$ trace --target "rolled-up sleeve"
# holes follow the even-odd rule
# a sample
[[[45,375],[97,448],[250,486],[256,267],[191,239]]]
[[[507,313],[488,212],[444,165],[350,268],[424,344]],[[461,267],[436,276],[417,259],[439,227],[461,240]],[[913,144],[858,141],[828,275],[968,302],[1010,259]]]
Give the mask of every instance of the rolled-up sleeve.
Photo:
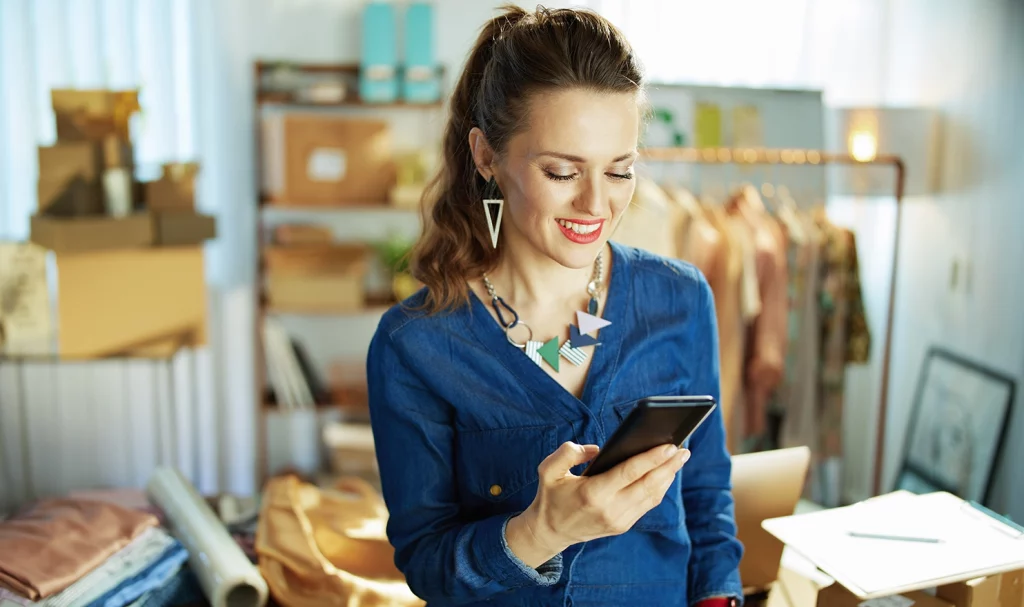
[[[723,596],[743,597],[738,567],[744,550],[737,537],[731,485],[731,459],[726,447],[725,429],[720,406],[714,412],[694,433],[689,446],[692,455],[682,474],[682,496],[686,513],[686,524],[693,548],[688,569],[689,598],[692,605],[708,597]],[[695,373],[689,392],[696,395],[713,395],[717,402],[720,397],[718,337],[713,295],[707,281],[701,276],[700,291],[696,328],[692,344]]]
[[[537,569],[526,566],[509,549],[505,539],[505,528],[510,516],[500,515],[476,521],[460,521],[455,469],[455,432],[452,406],[429,390],[416,372],[430,372],[425,369],[415,370],[405,363],[393,339],[382,326],[372,340],[367,361],[370,414],[384,498],[389,511],[388,537],[395,549],[395,562],[415,594],[433,604],[457,604],[483,600],[498,593],[525,586],[554,584],[562,576],[561,558],[557,557]]]

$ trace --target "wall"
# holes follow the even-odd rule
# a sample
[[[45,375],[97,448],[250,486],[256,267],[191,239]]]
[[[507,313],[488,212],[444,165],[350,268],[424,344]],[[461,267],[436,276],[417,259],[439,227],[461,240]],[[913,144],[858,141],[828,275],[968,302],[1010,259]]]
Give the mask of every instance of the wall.
[[[1024,189],[1024,150],[1018,141],[1024,121],[1024,3],[1011,0],[966,3],[955,0],[893,0],[890,11],[889,61],[882,102],[894,105],[934,105],[945,111],[946,135],[941,195],[909,202],[905,217],[906,235],[901,244],[891,403],[896,405],[890,417],[892,431],[887,438],[887,473],[891,479],[906,425],[916,377],[925,349],[932,344],[942,345],[1017,378],[1018,384],[1024,388],[1024,317],[1019,311],[1024,298],[1024,275],[1018,269],[1024,254],[1024,240],[1019,235],[1024,216],[1021,194]],[[1024,521],[1024,406],[1018,397],[993,500],[994,507]],[[970,270],[965,287],[950,291],[950,261],[956,256],[966,261]]]

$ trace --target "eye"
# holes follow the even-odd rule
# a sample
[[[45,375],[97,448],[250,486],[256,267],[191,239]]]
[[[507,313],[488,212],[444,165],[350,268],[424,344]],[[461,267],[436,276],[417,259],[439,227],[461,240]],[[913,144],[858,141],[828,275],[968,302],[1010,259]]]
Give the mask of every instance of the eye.
[[[633,179],[634,174],[632,172],[620,173],[616,173],[610,172],[605,174],[610,178],[616,180],[629,180]]]
[[[568,174],[570,175],[564,175],[553,173],[549,171],[545,170],[545,175],[550,179],[554,181],[560,182],[564,182],[574,180],[578,175],[578,173]]]

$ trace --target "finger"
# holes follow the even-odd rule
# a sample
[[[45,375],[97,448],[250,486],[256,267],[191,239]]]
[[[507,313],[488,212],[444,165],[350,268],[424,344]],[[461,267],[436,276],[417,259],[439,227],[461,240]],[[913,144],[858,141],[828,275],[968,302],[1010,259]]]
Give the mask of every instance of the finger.
[[[571,442],[565,442],[553,453],[543,460],[538,469],[541,478],[559,478],[567,475],[572,467],[589,461],[596,453],[596,445],[581,445]]]
[[[690,451],[683,449],[676,454],[670,457],[660,465],[649,472],[628,487],[624,489],[621,495],[623,500],[633,504],[638,504],[646,511],[658,505],[674,481],[678,472],[690,457]]]
[[[678,448],[673,445],[662,445],[632,457],[621,463],[605,474],[598,477],[606,477],[616,490],[621,490],[640,480],[649,472],[669,460],[678,452]]]

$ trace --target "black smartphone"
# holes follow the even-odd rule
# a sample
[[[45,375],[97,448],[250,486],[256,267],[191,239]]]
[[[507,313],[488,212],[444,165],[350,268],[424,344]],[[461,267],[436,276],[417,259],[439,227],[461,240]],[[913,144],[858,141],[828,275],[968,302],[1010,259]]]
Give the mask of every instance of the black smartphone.
[[[602,447],[600,451],[583,472],[583,476],[594,476],[607,471],[629,458],[664,444],[680,446],[715,409],[717,402],[710,396],[660,396],[644,398],[630,412],[619,427]]]

